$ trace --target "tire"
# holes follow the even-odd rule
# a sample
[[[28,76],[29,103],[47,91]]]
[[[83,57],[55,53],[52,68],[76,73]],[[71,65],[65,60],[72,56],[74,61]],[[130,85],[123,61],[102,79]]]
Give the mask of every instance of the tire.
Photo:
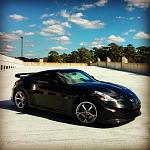
[[[14,100],[15,104],[18,109],[22,110],[26,108],[27,108],[28,102],[27,101],[27,97],[24,91],[20,90],[19,90],[15,92],[14,96]]]
[[[75,107],[74,113],[76,118],[80,123],[85,124],[92,124],[96,122],[98,114],[98,110],[97,107],[93,102],[89,101],[82,101],[78,103]]]

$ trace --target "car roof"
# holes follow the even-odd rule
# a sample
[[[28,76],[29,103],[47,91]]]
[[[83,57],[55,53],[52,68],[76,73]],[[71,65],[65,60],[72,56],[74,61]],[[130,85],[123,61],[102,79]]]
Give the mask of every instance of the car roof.
[[[83,70],[75,69],[51,69],[53,70],[48,70],[37,72],[40,73],[49,73],[54,72],[52,73],[59,72],[66,72],[71,71],[72,72],[77,71],[81,71]]]

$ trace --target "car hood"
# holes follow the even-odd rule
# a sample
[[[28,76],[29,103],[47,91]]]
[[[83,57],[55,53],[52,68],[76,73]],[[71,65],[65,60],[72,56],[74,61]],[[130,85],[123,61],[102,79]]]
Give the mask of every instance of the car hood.
[[[123,95],[129,98],[129,99],[134,98],[134,99],[138,99],[136,95],[129,89],[128,88],[118,84],[114,84],[109,82],[100,81],[96,82],[82,83],[76,84],[73,86],[81,90],[82,91],[92,92],[96,90],[96,91],[100,91],[103,92],[108,95],[114,98],[118,97],[119,95]]]
[[[99,91],[103,93],[108,95],[116,100],[119,105],[114,107],[123,108],[128,107],[129,109],[132,108],[136,108],[140,106],[140,101],[136,95],[129,89],[121,85],[111,83],[107,82],[99,81],[98,82],[82,83],[76,84],[74,85],[75,89],[79,89],[77,90],[83,93],[87,93],[89,94],[96,93],[93,91]],[[112,106],[112,103],[111,104]]]
[[[83,83],[75,84],[74,87],[75,87],[88,90],[95,90],[104,91],[106,89],[110,89],[114,91],[123,92],[121,91],[129,90],[129,89],[125,87],[120,85],[107,82],[100,81],[98,82],[93,82]]]

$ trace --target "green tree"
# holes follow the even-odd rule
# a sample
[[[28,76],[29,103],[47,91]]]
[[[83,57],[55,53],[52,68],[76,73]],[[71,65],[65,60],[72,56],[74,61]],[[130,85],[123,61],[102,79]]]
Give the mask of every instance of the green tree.
[[[79,58],[78,51],[72,51],[71,54],[70,59],[71,57],[71,62],[77,63],[80,62]]]
[[[72,62],[71,58],[71,54],[62,53],[64,54],[60,55],[61,61],[62,62],[66,63],[64,62],[68,63],[71,63]]]
[[[136,61],[136,50],[134,46],[130,44],[128,44],[127,47],[124,48],[124,53],[123,51],[124,56],[128,59],[128,62],[132,62],[131,63]]]
[[[92,60],[92,58],[91,54],[89,50],[83,47],[82,47],[78,49],[77,54],[78,52],[79,62],[83,63],[87,63]]]
[[[58,52],[54,51],[50,51],[48,54],[48,62],[60,62],[60,57]]]
[[[136,62],[141,63],[150,63],[150,47],[141,46],[141,47],[136,48],[137,52],[136,50]]]
[[[119,46],[118,45],[114,43],[111,43],[107,46],[109,46],[108,55],[109,58],[110,56],[111,61],[116,62],[120,62],[122,58],[123,54],[123,47]]]
[[[90,61],[95,62],[94,57],[94,51],[92,50],[89,51],[90,55]]]
[[[99,59],[100,57],[101,61],[106,61],[106,59],[108,55],[108,47],[101,47],[99,48],[95,47],[93,48],[94,54],[94,62],[98,61],[97,60],[98,57]]]
[[[125,56],[128,60],[128,62],[149,63],[150,63],[150,47],[142,46],[136,48],[132,45],[130,44],[125,47],[121,46],[118,45],[114,43],[110,43],[108,46],[100,47],[101,48],[93,47],[92,50],[88,50],[87,48],[83,47],[80,48],[75,51],[72,51],[71,54],[65,54],[65,53],[60,55],[55,51],[50,51],[48,55],[48,62],[57,62],[80,63],[88,63],[91,61],[96,62],[97,60],[98,57],[99,59],[100,57],[101,61],[106,61],[106,57],[110,57],[111,61],[114,62],[121,62],[122,56]],[[33,59],[21,58],[25,61],[38,61],[37,59]]]

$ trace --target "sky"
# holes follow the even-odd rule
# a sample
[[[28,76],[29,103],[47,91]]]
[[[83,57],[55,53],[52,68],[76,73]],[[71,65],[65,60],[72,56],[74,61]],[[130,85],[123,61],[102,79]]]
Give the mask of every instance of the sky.
[[[150,18],[149,16],[150,12],[150,0],[0,0],[0,18],[1,22],[0,33],[0,53],[11,56],[17,57],[21,55],[21,37],[23,37],[23,55],[30,58],[35,57],[41,58],[48,56],[48,52],[52,51],[56,51],[61,54],[64,53],[70,53],[76,50],[81,47],[85,47],[90,50],[94,47],[99,47],[106,46],[110,43],[115,43],[121,46],[127,46],[129,43],[136,47],[143,46],[150,46],[150,32],[149,28]]]

